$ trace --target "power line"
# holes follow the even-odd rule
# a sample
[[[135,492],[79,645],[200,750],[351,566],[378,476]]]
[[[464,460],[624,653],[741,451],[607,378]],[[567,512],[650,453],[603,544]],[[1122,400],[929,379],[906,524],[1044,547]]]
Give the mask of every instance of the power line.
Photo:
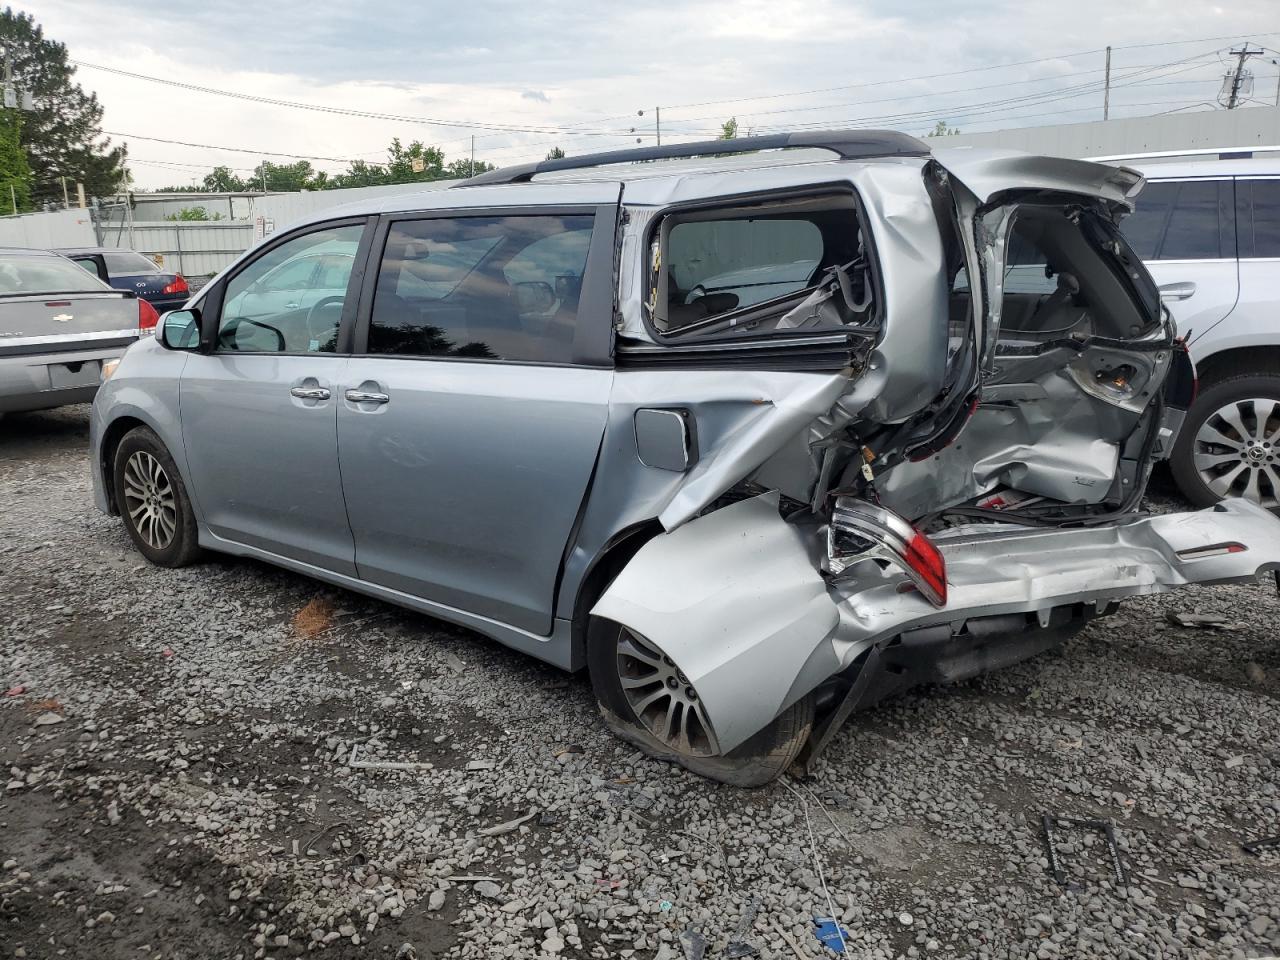
[[[1067,60],[1103,52],[1103,47],[1079,52],[1003,63],[952,71],[821,88],[773,94],[713,100],[663,106],[670,111],[692,107],[765,100],[887,85],[962,75],[1019,66],[1023,66],[1060,60]],[[1132,49],[1238,39],[1240,34],[1227,36],[1125,46],[1113,46],[1113,49]],[[1253,36],[1271,36],[1280,35],[1275,33],[1260,33]]]
[[[196,143],[108,131],[103,131],[104,135],[128,139],[132,139],[197,148],[242,153],[260,156],[269,156],[318,161],[342,163],[349,163],[354,162],[354,158],[345,158],[305,155],[272,151]]]
[[[489,124],[472,121],[452,121],[435,118],[405,116],[299,102],[230,91],[141,74],[78,60],[69,60],[73,64],[113,74],[206,94],[270,105],[339,115],[460,129],[497,131],[511,133],[554,134],[565,136],[617,136],[617,131],[588,131],[552,126],[523,126],[504,124]]]

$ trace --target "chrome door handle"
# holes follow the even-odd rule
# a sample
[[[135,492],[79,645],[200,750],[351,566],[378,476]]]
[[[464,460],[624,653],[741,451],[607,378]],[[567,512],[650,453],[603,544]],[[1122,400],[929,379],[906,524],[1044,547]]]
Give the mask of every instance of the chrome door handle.
[[[299,302],[290,302],[285,304],[287,309],[294,309],[299,307]]]
[[[300,386],[291,388],[290,392],[293,397],[301,399],[320,400],[328,400],[331,396],[330,392],[327,388],[319,387],[302,387]]]
[[[367,403],[384,404],[389,402],[390,398],[387,394],[383,393],[365,391],[361,390],[350,389],[344,394],[347,400],[354,403]]]
[[[1196,283],[1188,281],[1162,285],[1158,288],[1161,299],[1167,301],[1179,301],[1188,299],[1196,293]]]

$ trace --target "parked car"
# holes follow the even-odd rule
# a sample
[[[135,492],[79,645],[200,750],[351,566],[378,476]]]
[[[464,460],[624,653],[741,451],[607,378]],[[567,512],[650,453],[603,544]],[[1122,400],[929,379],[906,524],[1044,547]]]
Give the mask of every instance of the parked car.
[[[1152,465],[1167,449],[1193,395],[1193,368],[1149,273],[1115,227],[1144,181],[1134,170],[1009,153],[937,149],[896,132],[842,131],[745,138],[553,160],[483,174],[449,190],[363,202],[283,231],[237,261],[125,357],[94,403],[91,436],[96,505],[120,516],[139,551],[156,565],[189,565],[204,548],[258,559],[455,622],[569,670],[587,668],[606,723],[640,749],[728,783],[758,784],[817,756],[849,712],[916,683],[959,680],[1055,646],[1127,597],[1242,578],[1280,567],[1280,519],[1242,499],[1197,513],[1146,516],[1138,510]],[[343,289],[310,271],[325,296],[246,315],[241,305],[261,280],[337,245],[355,245]],[[1050,291],[1004,284],[1013,270],[1030,271]],[[757,299],[760,276],[776,295]]]
[[[1275,510],[1280,509],[1280,159],[1214,158],[1172,160],[1147,157],[1135,161],[1149,180],[1121,229],[1160,286],[1162,295],[1188,340],[1199,375],[1199,396],[1190,410],[1171,458],[1172,474],[1179,488],[1195,505],[1206,506],[1228,496],[1243,496]]]
[[[114,288],[133,292],[136,296],[147,301],[160,313],[181,307],[190,296],[190,288],[184,277],[179,273],[162,270],[154,261],[138,252],[128,249],[99,247],[95,248],[66,248],[57,251],[98,275]],[[106,277],[101,277],[102,267],[106,269]]]
[[[113,289],[66,258],[46,250],[0,249],[0,413],[47,409],[91,400],[99,387],[104,369],[109,369],[130,344],[154,329],[159,316],[148,303]]]

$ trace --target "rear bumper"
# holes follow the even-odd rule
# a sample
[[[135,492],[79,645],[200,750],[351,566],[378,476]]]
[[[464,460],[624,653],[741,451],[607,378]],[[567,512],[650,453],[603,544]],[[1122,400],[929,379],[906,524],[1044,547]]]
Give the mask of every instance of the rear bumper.
[[[644,545],[591,611],[641,634],[675,662],[698,693],[722,750],[731,750],[770,722],[783,709],[869,655],[906,643],[904,669],[924,679],[953,679],[1012,663],[1045,647],[1020,635],[1040,629],[1064,637],[1063,628],[1105,611],[1122,598],[1168,591],[1187,584],[1248,580],[1260,572],[1280,569],[1280,520],[1248,501],[1228,501],[1200,512],[1141,517],[1100,528],[967,527],[933,540],[947,560],[948,603],[937,609],[916,593],[906,576],[869,561],[848,580],[830,586],[816,570],[814,537],[780,519],[773,495],[734,504],[699,518]],[[1239,544],[1238,552],[1208,550],[1222,544]]]
[[[88,402],[92,400],[100,384],[102,360],[123,356],[127,344],[83,350],[53,352],[35,355],[0,357],[0,412],[15,412],[48,409],[69,404]]]

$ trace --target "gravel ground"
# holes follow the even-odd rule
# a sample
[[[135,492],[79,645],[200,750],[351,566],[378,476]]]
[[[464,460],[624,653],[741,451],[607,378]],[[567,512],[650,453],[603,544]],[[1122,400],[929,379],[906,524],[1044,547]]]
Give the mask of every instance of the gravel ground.
[[[222,559],[177,572],[145,566],[118,522],[93,510],[86,467],[87,409],[71,408],[0,421],[0,760],[7,771],[0,812],[0,956],[95,958],[349,957],[683,957],[759,955],[776,958],[825,956],[810,920],[839,913],[850,957],[1257,957],[1280,953],[1280,853],[1244,854],[1241,842],[1280,833],[1280,606],[1272,583],[1204,589],[1134,602],[1057,652],[973,683],[919,691],[857,717],[840,735],[813,778],[743,793],[646,759],[604,732],[584,677],[569,677],[464,631],[259,564]],[[1114,883],[1101,837],[1064,829],[1057,844],[1072,887],[1054,885],[1041,838],[1041,812],[1113,819],[1131,884]],[[1169,625],[1171,610],[1224,615],[1237,626],[1221,633]]]

